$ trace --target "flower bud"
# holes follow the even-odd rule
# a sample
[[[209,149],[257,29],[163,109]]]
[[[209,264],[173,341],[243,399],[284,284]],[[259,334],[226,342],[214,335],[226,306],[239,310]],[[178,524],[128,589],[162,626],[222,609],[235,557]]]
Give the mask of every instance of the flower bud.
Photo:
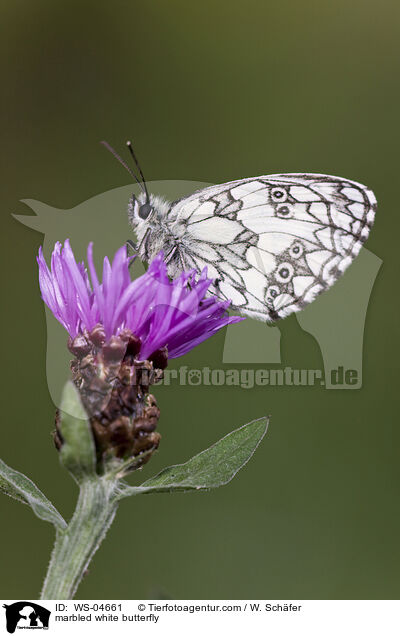
[[[98,324],[90,331],[89,336],[90,341],[92,342],[95,347],[100,348],[104,343],[106,339],[104,327],[100,324]]]
[[[112,363],[117,362],[122,360],[125,354],[126,350],[126,343],[118,336],[113,335],[106,344],[102,345],[102,354],[104,359],[106,363]]]
[[[69,337],[67,345],[70,352],[75,356],[80,359],[84,358],[91,350],[91,345],[86,339],[84,335],[80,334],[73,338]]]
[[[161,437],[156,431],[160,413],[154,396],[149,394],[149,387],[158,380],[162,372],[159,368],[155,369],[152,361],[146,360],[142,362],[135,360],[135,355],[140,349],[140,341],[127,329],[122,330],[120,334],[114,335],[106,342],[101,343],[103,336],[101,328],[96,326],[87,337],[75,338],[70,349],[79,352],[71,363],[71,367],[74,384],[78,388],[82,403],[88,416],[96,451],[97,471],[103,474],[107,469],[108,462],[125,461],[134,458],[133,465],[137,468],[150,459],[151,454],[158,448]],[[60,451],[63,441],[56,419],[55,445]],[[167,357],[165,348],[158,352],[158,360],[166,362]]]
[[[168,363],[168,350],[167,346],[159,349],[154,352],[148,359],[153,363],[154,368],[163,370],[167,367]]]

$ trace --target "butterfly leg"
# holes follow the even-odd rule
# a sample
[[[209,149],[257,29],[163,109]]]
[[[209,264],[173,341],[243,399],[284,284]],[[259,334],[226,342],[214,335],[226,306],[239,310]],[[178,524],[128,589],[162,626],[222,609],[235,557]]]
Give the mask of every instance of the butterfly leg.
[[[127,239],[126,242],[126,243],[128,250],[128,255],[131,250],[133,254],[137,254],[137,244],[134,243],[131,239]],[[129,264],[129,270],[133,265],[134,259],[132,258]]]
[[[166,254],[165,260],[165,264],[169,265],[168,264],[172,259],[177,249],[177,248],[175,245],[167,255]]]
[[[178,253],[179,257],[180,265],[182,269],[182,271],[185,271],[187,269],[187,265],[186,265],[183,257],[181,253],[181,252]]]
[[[132,241],[131,239],[127,239],[126,241],[126,245],[134,252],[136,253],[137,251],[137,244]]]
[[[144,256],[144,260],[148,261],[149,259],[147,247],[147,243],[151,233],[150,228],[148,228],[145,233],[141,241],[136,247],[138,253],[141,252]]]

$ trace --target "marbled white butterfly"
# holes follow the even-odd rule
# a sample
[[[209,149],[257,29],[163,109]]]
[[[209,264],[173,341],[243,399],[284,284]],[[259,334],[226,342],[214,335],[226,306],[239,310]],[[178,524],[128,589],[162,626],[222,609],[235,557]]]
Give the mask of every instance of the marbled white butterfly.
[[[183,270],[194,268],[200,272],[206,266],[209,277],[215,278],[215,286],[212,291],[221,297],[232,301],[232,306],[243,314],[268,322],[277,320],[302,309],[336,281],[356,257],[368,236],[374,220],[376,205],[375,195],[366,186],[343,178],[320,174],[281,174],[247,178],[205,188],[172,203],[148,193],[145,181],[129,141],[128,146],[139,170],[141,177],[142,192],[137,199],[133,194],[128,205],[129,221],[137,236],[137,251],[141,259],[147,262],[163,249],[169,273],[173,278]]]

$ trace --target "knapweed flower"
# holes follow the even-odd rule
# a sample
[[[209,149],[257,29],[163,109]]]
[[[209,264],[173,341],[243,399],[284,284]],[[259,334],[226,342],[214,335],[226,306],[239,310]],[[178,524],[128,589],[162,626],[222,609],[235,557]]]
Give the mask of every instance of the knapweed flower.
[[[87,248],[88,272],[83,263],[77,263],[68,240],[63,245],[56,243],[51,259],[51,269],[47,266],[41,248],[37,260],[39,267],[39,282],[43,300],[70,335],[68,345],[75,358],[71,364],[73,378],[91,422],[99,462],[109,455],[123,458],[140,455],[146,450],[146,460],[158,445],[160,437],[155,431],[159,413],[154,397],[148,394],[148,386],[160,378],[169,358],[181,356],[225,326],[240,321],[240,317],[226,315],[229,304],[207,294],[213,281],[207,277],[206,268],[199,276],[194,270],[182,273],[176,280],[169,280],[162,252],[153,260],[145,274],[131,282],[129,267],[131,260],[124,246],[117,251],[112,262],[104,257],[102,279],[98,279],[93,260],[92,243]],[[58,447],[63,442],[59,431],[54,438]]]
[[[145,274],[133,281],[130,280],[129,266],[131,259],[127,256],[126,247],[121,247],[116,253],[112,264],[104,257],[102,284],[98,280],[93,260],[92,243],[88,246],[87,257],[91,283],[83,263],[77,263],[67,239],[63,248],[59,241],[55,246],[51,259],[51,271],[47,265],[40,247],[37,260],[39,267],[39,281],[43,300],[74,340],[79,335],[89,333],[99,324],[104,330],[104,336],[107,341],[127,328],[140,341],[135,357],[141,360],[147,359],[159,349],[167,347],[170,359],[181,356],[225,326],[243,320],[238,316],[228,317],[226,311],[231,302],[222,302],[214,297],[206,298],[206,293],[213,281],[207,277],[206,268],[198,278],[194,270],[182,274],[172,282],[168,277],[162,252],[153,260]]]

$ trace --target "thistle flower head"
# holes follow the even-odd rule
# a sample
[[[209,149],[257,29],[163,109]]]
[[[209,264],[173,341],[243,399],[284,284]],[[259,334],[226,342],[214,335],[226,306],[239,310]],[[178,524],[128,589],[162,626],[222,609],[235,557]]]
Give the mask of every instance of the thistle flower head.
[[[229,317],[226,312],[230,304],[205,295],[213,281],[207,277],[206,268],[199,277],[194,270],[184,273],[172,282],[168,277],[162,252],[153,260],[145,274],[133,281],[130,280],[129,266],[131,259],[127,256],[126,247],[121,247],[116,253],[111,264],[106,256],[103,265],[102,282],[98,279],[93,260],[93,245],[88,245],[87,260],[90,279],[83,263],[77,263],[68,240],[63,245],[56,243],[51,259],[51,270],[47,266],[41,248],[37,259],[39,267],[39,282],[43,300],[74,340],[81,334],[89,334],[100,325],[103,329],[106,342],[127,330],[138,340],[137,359],[143,360],[148,359],[159,350],[167,347],[170,359],[181,356],[225,326],[243,320],[238,316]]]
[[[146,462],[159,444],[160,435],[155,431],[160,413],[154,396],[149,394],[149,386],[161,378],[169,357],[181,356],[228,324],[237,322],[243,318],[227,316],[228,302],[222,302],[214,297],[207,297],[207,292],[212,282],[205,270],[199,275],[193,270],[182,274],[173,281],[169,279],[162,252],[153,260],[145,274],[131,282],[129,266],[131,261],[124,246],[117,251],[112,262],[105,257],[101,283],[98,279],[93,260],[92,243],[87,249],[88,272],[83,263],[77,263],[67,239],[63,247],[57,242],[53,251],[49,270],[40,248],[38,258],[40,287],[44,301],[69,334],[68,348],[75,357],[71,364],[72,377],[88,416],[96,447],[98,471],[105,471],[109,461],[133,459],[136,468]],[[63,445],[62,432],[56,419],[55,443],[58,449]]]

